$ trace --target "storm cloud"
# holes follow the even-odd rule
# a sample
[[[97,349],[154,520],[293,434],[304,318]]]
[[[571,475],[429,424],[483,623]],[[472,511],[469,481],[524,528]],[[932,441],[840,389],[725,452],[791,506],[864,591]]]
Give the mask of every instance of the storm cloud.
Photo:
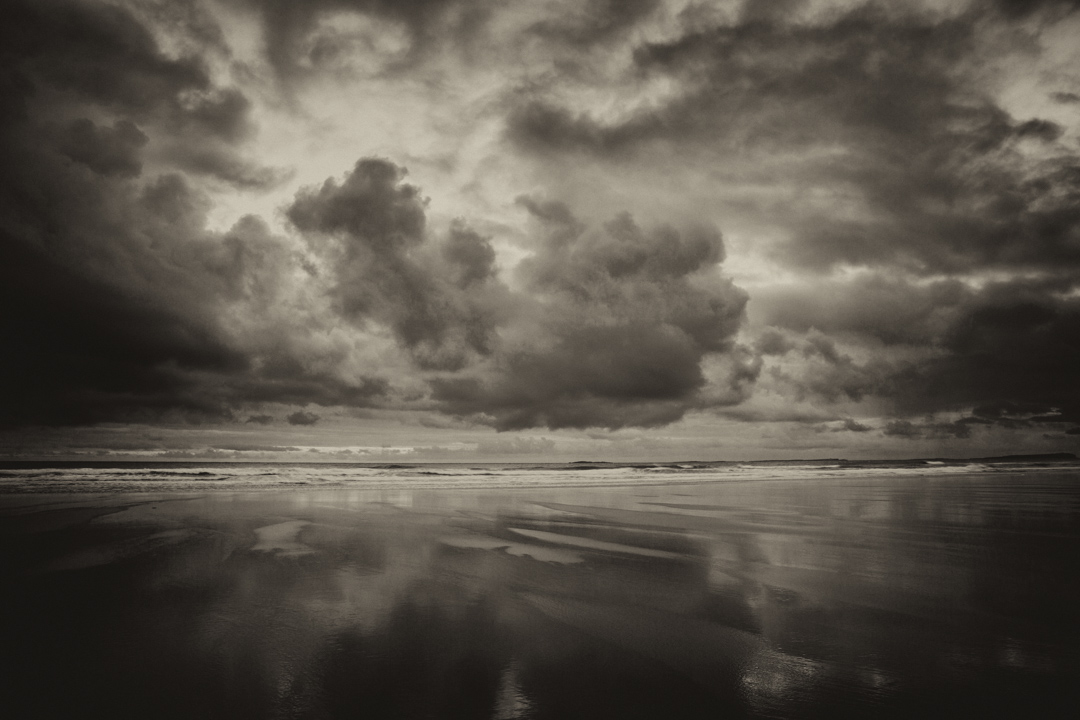
[[[1075,113],[1050,117],[1014,115],[995,98],[985,80],[992,53],[1005,53],[1023,63],[1037,63],[1041,38],[1074,26],[1073,3],[968,3],[943,14],[870,3],[816,15],[798,2],[776,13],[756,12],[749,3],[736,15],[684,15],[681,29],[669,38],[636,44],[625,79],[641,84],[663,80],[675,91],[621,113],[599,111],[548,88],[524,94],[507,119],[507,137],[521,152],[566,171],[576,163],[619,170],[640,165],[674,173],[694,155],[747,168],[727,182],[731,194],[744,194],[740,185],[770,186],[751,201],[775,237],[762,252],[792,280],[756,288],[750,299],[759,323],[755,341],[771,390],[824,406],[868,400],[900,418],[967,412],[986,401],[1038,405],[1050,421],[1068,423],[1076,416],[1078,384],[1074,372],[1080,341],[1074,296],[1080,279],[1080,180]],[[1048,113],[1075,95],[1067,86],[1043,92]],[[919,434],[969,437],[971,424],[924,430]],[[1019,18],[1040,19],[1040,31],[1016,23]],[[913,435],[900,423],[885,434],[897,437]],[[778,156],[786,165],[769,170]]]
[[[210,232],[205,225],[211,199],[194,184],[201,175],[221,175],[212,167],[161,165],[183,143],[193,157],[217,158],[232,165],[248,135],[247,103],[239,89],[217,87],[199,57],[167,57],[135,15],[122,7],[93,3],[55,2],[5,6],[4,106],[10,110],[0,131],[0,305],[0,331],[6,349],[0,362],[4,393],[0,421],[6,424],[88,422],[113,419],[230,418],[234,407],[247,401],[362,403],[382,390],[377,382],[311,369],[297,351],[311,336],[273,342],[280,326],[272,315],[287,293],[284,279],[298,267],[295,252],[255,217],[243,218],[226,232]],[[148,173],[146,154],[153,145],[160,149]]]
[[[589,228],[564,205],[524,197],[518,202],[534,218],[536,237],[533,252],[517,266],[512,289],[495,274],[494,253],[486,239],[457,222],[442,240],[428,236],[423,203],[418,188],[403,182],[404,171],[385,160],[361,160],[341,184],[330,179],[320,187],[301,190],[287,214],[332,272],[332,291],[338,312],[361,327],[378,326],[390,329],[421,370],[436,372],[428,379],[438,408],[504,429],[535,427],[646,426],[672,423],[698,402],[697,392],[706,384],[701,365],[705,355],[730,352],[743,317],[746,295],[717,273],[724,249],[720,233],[708,227],[641,229],[627,212],[598,228]]]
[[[75,2],[13,7],[7,91],[15,112],[4,125],[3,228],[4,382],[4,424],[174,419],[267,421],[264,404],[356,406],[422,402],[428,386],[433,407],[501,427],[654,425],[675,420],[697,402],[703,356],[730,350],[747,298],[714,272],[723,255],[720,235],[711,228],[641,230],[627,214],[590,233],[563,208],[564,226],[540,220],[535,253],[519,267],[514,290],[500,277],[490,239],[458,220],[439,235],[428,229],[422,192],[404,181],[406,170],[386,159],[361,159],[344,178],[300,189],[284,212],[301,243],[273,233],[261,218],[244,216],[225,232],[207,228],[214,199],[196,183],[205,176],[243,190],[259,190],[278,176],[243,159],[242,147],[255,131],[250,102],[241,89],[217,84],[203,55],[166,55],[135,13],[119,6]],[[300,409],[286,415],[289,424],[313,425],[318,415]],[[213,48],[217,34],[204,32],[201,41]],[[545,212],[523,200],[539,219]]]
[[[10,428],[101,423],[232,423],[254,431],[327,432],[340,419],[375,413],[502,430],[652,427],[730,420],[755,429],[781,422],[836,432],[837,441],[977,443],[1007,431],[1021,442],[1074,441],[1080,414],[1080,55],[1078,4],[1066,1],[682,3],[653,0],[592,0],[588,2],[191,0],[175,3],[16,0],[5,5],[0,32],[0,422]]]
[[[405,171],[386,160],[362,159],[340,185],[329,179],[321,187],[302,190],[286,213],[294,225],[308,237],[313,252],[323,258],[333,277],[333,292],[339,312],[362,327],[371,322],[391,329],[422,369],[459,369],[473,358],[490,352],[493,328],[505,311],[506,289],[493,280],[493,252],[487,240],[461,224],[452,229],[441,248],[435,249],[426,234],[424,204],[416,187],[401,182]]]

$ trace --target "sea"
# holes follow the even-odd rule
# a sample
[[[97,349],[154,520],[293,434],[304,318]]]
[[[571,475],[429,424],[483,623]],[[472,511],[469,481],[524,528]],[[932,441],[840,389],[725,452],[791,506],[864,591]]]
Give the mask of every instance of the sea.
[[[1031,473],[1080,471],[1080,461],[1071,453],[969,459],[859,460],[830,459],[742,462],[701,462],[629,463],[588,461],[539,463],[346,463],[147,461],[0,461],[0,493],[179,492],[216,490],[252,491],[288,488],[409,489],[517,489],[551,487],[589,487],[668,484],[673,483],[719,483],[850,478],[933,477],[1001,473]]]

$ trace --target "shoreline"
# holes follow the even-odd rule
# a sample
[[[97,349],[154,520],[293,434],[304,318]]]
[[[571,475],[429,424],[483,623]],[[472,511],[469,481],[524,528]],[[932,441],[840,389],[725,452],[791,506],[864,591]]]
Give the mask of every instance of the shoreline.
[[[645,467],[637,466],[577,469],[500,466],[496,472],[464,469],[454,472],[434,472],[420,466],[389,468],[374,467],[282,466],[275,463],[253,463],[245,468],[266,471],[258,473],[227,473],[227,467],[191,463],[189,472],[173,471],[156,475],[151,467],[70,468],[34,469],[0,471],[0,495],[195,492],[255,492],[309,489],[370,490],[505,490],[558,488],[606,488],[766,482],[793,482],[982,476],[1044,475],[1080,471],[1076,465],[971,464],[958,465],[888,466],[754,467],[742,466],[675,468],[668,466]],[[306,471],[301,478],[297,471]]]

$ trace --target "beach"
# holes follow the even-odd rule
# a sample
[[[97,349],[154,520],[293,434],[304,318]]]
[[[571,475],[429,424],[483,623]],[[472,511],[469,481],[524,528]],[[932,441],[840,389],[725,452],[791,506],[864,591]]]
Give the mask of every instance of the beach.
[[[735,469],[689,465],[658,469],[606,466],[543,468],[388,467],[357,471],[323,469],[187,467],[21,468],[7,471],[0,506],[3,702],[12,717],[435,718],[958,717],[1072,717],[1078,697],[1080,630],[1075,607],[1080,566],[1080,473],[1075,467],[841,467],[822,463]]]

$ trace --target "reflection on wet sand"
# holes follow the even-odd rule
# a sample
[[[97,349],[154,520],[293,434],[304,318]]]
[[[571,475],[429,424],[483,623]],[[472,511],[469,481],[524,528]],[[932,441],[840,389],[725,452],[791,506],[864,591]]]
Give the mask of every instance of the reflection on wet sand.
[[[3,584],[3,706],[19,718],[106,715],[113,717],[463,718],[840,717],[1073,717],[1080,637],[1075,605],[1080,554],[1080,494],[1077,475],[998,476],[755,482],[591,489],[469,490],[311,490],[283,493],[45,497],[3,501],[0,535]]]

